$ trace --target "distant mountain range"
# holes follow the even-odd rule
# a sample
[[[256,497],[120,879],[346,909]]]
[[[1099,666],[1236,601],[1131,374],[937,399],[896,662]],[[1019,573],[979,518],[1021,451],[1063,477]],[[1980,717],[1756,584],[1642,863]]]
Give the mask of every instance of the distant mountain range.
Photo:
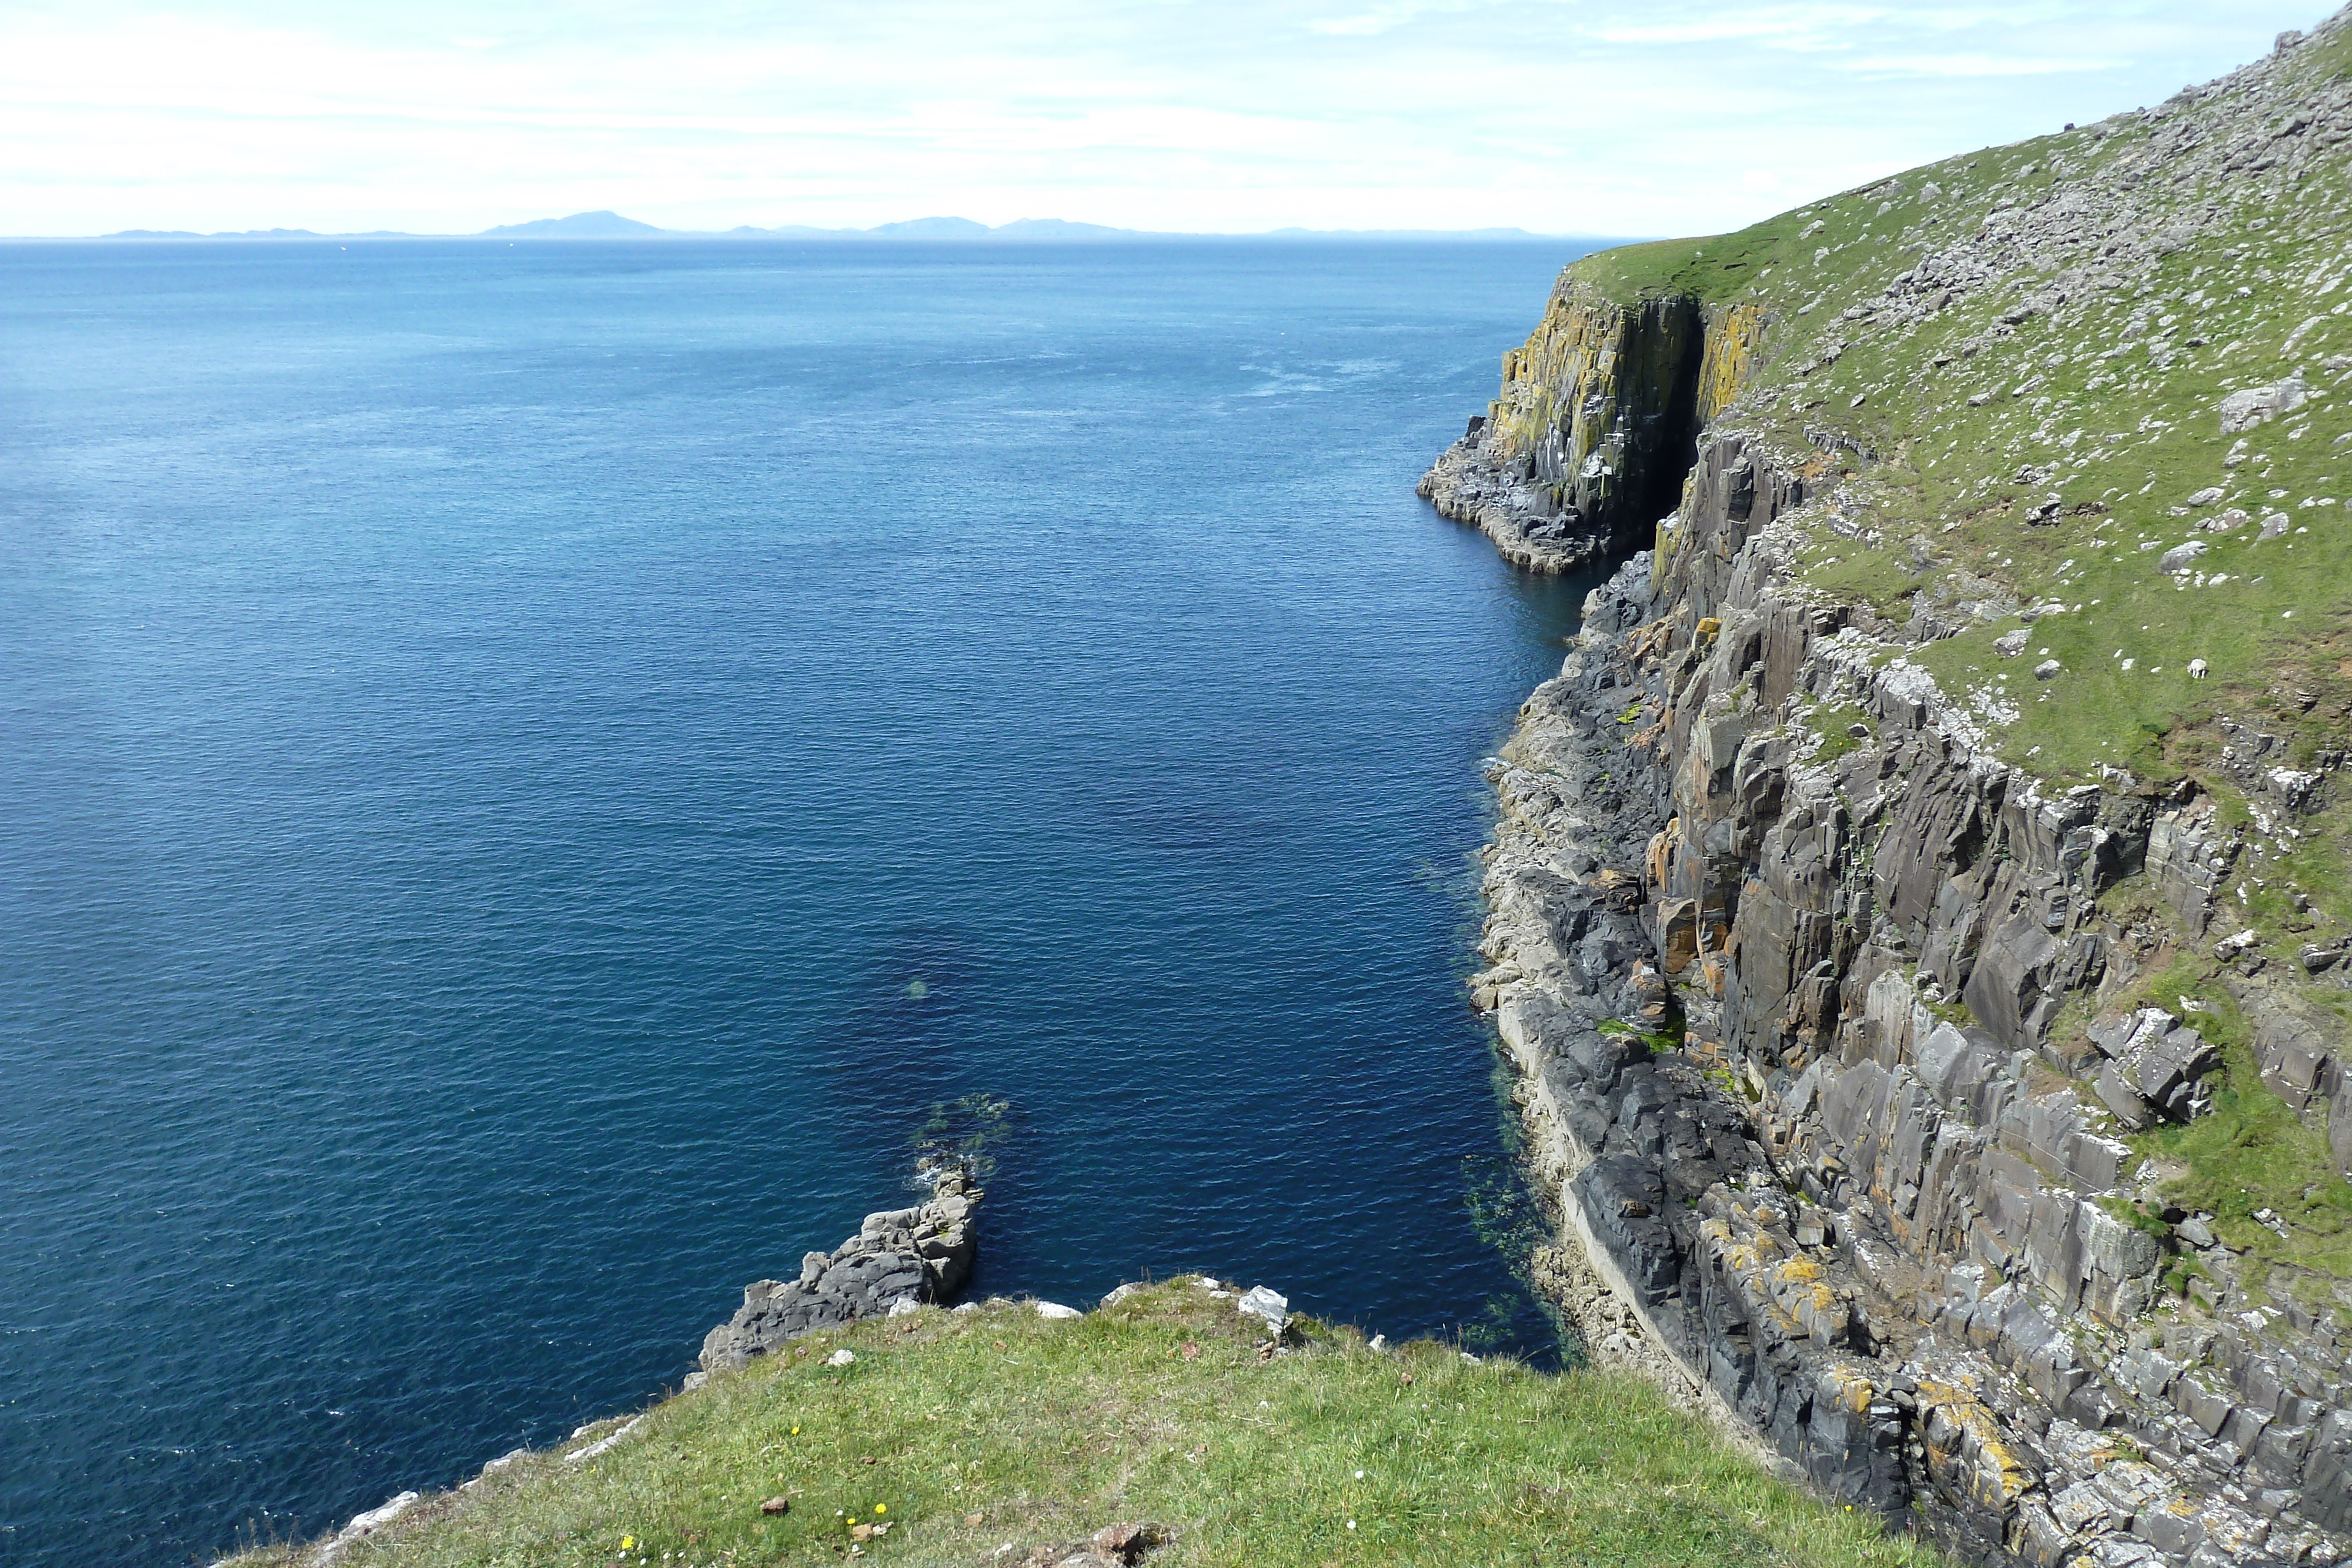
[[[191,231],[126,230],[99,237],[126,240],[287,240],[369,238],[468,238],[517,240],[740,238],[819,241],[1071,242],[1156,241],[1230,238],[1537,242],[1555,242],[1581,236],[1538,235],[1517,227],[1463,230],[1312,230],[1296,227],[1249,235],[1184,234],[1129,229],[1055,219],[1022,219],[993,227],[958,216],[933,216],[881,225],[869,228],[825,228],[794,225],[768,228],[744,225],[725,231],[666,230],[606,210],[495,226],[472,235],[425,235],[382,230],[349,235],[280,228],[203,234]]]

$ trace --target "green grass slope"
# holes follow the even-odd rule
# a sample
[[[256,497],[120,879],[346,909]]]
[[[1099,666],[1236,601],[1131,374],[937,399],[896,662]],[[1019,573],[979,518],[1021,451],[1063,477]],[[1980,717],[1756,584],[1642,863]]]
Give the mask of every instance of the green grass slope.
[[[2325,764],[2352,743],[2352,29],[2336,17],[2302,44],[2154,109],[1927,166],[1727,235],[1624,248],[1583,259],[1570,273],[1620,299],[1664,290],[1760,305],[1771,322],[1758,368],[1722,423],[1756,433],[1833,496],[1793,518],[1795,559],[1813,593],[1906,622],[1917,607],[1959,632],[1885,653],[1921,664],[1982,725],[1990,749],[2061,787],[2128,774],[2161,788],[2187,775],[2261,826],[2225,751],[2252,729],[2285,743],[2263,767]],[[2283,874],[2248,915],[2287,936],[2293,892],[2309,895],[2338,933],[2352,917],[2352,812],[2309,819],[2265,847]],[[2222,399],[2295,376],[2308,393],[2301,407],[2247,430],[2223,430]],[[2160,572],[2164,551],[2194,539],[2207,547],[2191,574]],[[1996,640],[2022,630],[2023,656],[2003,657]],[[2271,517],[2285,518],[2281,538],[2256,538]]]
[[[1375,1354],[1355,1332],[1306,1323],[1306,1343],[1267,1357],[1253,1322],[1192,1278],[1141,1291],[1080,1320],[1049,1321],[1024,1303],[959,1313],[932,1309],[822,1336],[659,1406],[607,1453],[570,1464],[560,1451],[525,1457],[466,1490],[436,1497],[341,1558],[341,1568],[835,1563],[853,1555],[877,1563],[1013,1564],[1118,1521],[1154,1521],[1173,1532],[1148,1563],[1281,1568],[1362,1563],[1610,1565],[1613,1568],[1931,1563],[1932,1552],[1881,1535],[1867,1516],[1810,1499],[1774,1481],[1643,1383],[1588,1371],[1553,1376],[1426,1343]],[[239,1560],[247,1568],[299,1558],[282,1548]],[[790,1511],[767,1515],[761,1502],[782,1497]],[[854,1364],[826,1364],[844,1347]]]

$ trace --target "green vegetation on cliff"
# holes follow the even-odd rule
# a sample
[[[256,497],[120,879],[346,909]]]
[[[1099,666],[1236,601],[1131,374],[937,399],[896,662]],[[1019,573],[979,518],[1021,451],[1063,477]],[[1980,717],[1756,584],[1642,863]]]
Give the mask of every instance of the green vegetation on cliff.
[[[1614,1568],[1927,1563],[1932,1553],[1881,1534],[1868,1517],[1815,1501],[1769,1479],[1644,1383],[1589,1371],[1553,1376],[1423,1342],[1377,1354],[1354,1332],[1302,1322],[1305,1341],[1269,1356],[1255,1321],[1190,1278],[1138,1291],[1079,1320],[1047,1320],[1025,1303],[957,1313],[930,1309],[820,1336],[657,1406],[607,1451],[573,1464],[558,1452],[526,1456],[466,1490],[436,1496],[340,1557],[340,1568],[521,1568],[537,1565],[834,1563],[852,1552],[873,1563],[1016,1564],[1119,1521],[1159,1523],[1173,1532],[1150,1564],[1610,1564]],[[247,1568],[296,1557],[283,1549],[242,1559]]]
[[[2160,788],[2185,778],[2247,814],[2243,731],[2281,737],[2260,768],[2321,767],[2352,742],[2352,143],[2330,126],[2352,88],[2352,32],[2338,18],[2297,47],[2149,110],[1919,168],[1724,235],[1628,247],[1580,260],[1565,282],[1620,303],[1681,293],[1717,308],[1746,302],[1764,316],[1763,343],[1722,423],[1755,434],[1830,498],[1793,517],[1798,571],[1820,598],[1931,630],[1907,652],[1980,727],[1989,749],[2059,787],[2130,776]],[[2277,884],[2248,889],[2242,914],[2268,937],[2295,936],[2294,894],[2308,894],[2338,935],[2352,922],[2352,825],[2339,810],[2301,822]]]
[[[1579,364],[1537,351],[1639,319],[1705,319],[1698,403],[1719,446],[1759,456],[1780,481],[1747,580],[1828,611],[1815,628],[1850,627],[1863,641],[1842,658],[1915,666],[1935,679],[1948,737],[2031,775],[2045,801],[2094,783],[2119,814],[2209,808],[2210,898],[2162,893],[2148,872],[2129,875],[2097,899],[2116,961],[2098,960],[2052,1040],[2079,1043],[2095,1013],[2196,999],[2221,1056],[2210,1116],[2133,1136],[2134,1170],[2153,1160],[2168,1200],[2201,1212],[2263,1290],[2343,1300],[2352,1221],[2337,1077],[2281,1095],[2256,1069],[2283,1051],[2282,996],[2310,1010],[2313,1040],[2342,1040],[2352,898],[2352,11],[2229,76],[2140,111],[1937,162],[1727,234],[1600,252],[1569,267],[1529,346],[1508,361],[1496,423],[1507,459],[1606,451],[1601,437],[1551,438],[1545,422],[1645,370],[1637,354]],[[1834,762],[1862,745],[1847,732],[1867,716],[1827,702],[1800,722],[1822,735],[1814,762]],[[2231,996],[2259,978],[2275,1033],[2261,1044]],[[1685,537],[1670,524],[1659,546],[1677,581]]]

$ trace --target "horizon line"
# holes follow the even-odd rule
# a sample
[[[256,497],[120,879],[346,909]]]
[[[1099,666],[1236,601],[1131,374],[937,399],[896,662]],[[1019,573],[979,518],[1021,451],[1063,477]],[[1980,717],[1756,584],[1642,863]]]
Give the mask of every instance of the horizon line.
[[[925,242],[1066,243],[1231,239],[1412,239],[1628,244],[1626,236],[1533,232],[1518,226],[1491,225],[1468,228],[1310,228],[1298,225],[1262,230],[1146,230],[1055,218],[1024,218],[992,226],[961,217],[941,215],[895,221],[865,227],[782,224],[766,227],[746,224],[722,229],[669,228],[627,218],[608,209],[496,225],[482,230],[438,232],[384,229],[333,231],[283,227],[206,231],[135,227],[91,235],[5,235],[0,241],[60,242],[383,240],[475,240],[494,241],[758,239],[859,242]]]

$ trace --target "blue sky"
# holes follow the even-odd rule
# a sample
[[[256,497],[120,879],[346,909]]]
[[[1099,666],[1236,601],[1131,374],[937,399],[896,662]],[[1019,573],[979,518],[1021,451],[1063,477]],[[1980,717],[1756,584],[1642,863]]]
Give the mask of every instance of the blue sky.
[[[1658,234],[1720,231],[1916,162],[2142,106],[2263,54],[2275,33],[2328,14],[2311,0],[2016,0],[2008,4],[1724,4],[1712,0],[836,0],[783,5],[593,0],[566,5],[255,3],[152,9],[107,0],[12,0],[0,15],[0,233],[68,235],[131,227],[468,230],[520,219],[605,207],[670,226],[860,225],[941,213],[995,222],[1042,215],[1167,230],[1515,225],[1551,233]]]

